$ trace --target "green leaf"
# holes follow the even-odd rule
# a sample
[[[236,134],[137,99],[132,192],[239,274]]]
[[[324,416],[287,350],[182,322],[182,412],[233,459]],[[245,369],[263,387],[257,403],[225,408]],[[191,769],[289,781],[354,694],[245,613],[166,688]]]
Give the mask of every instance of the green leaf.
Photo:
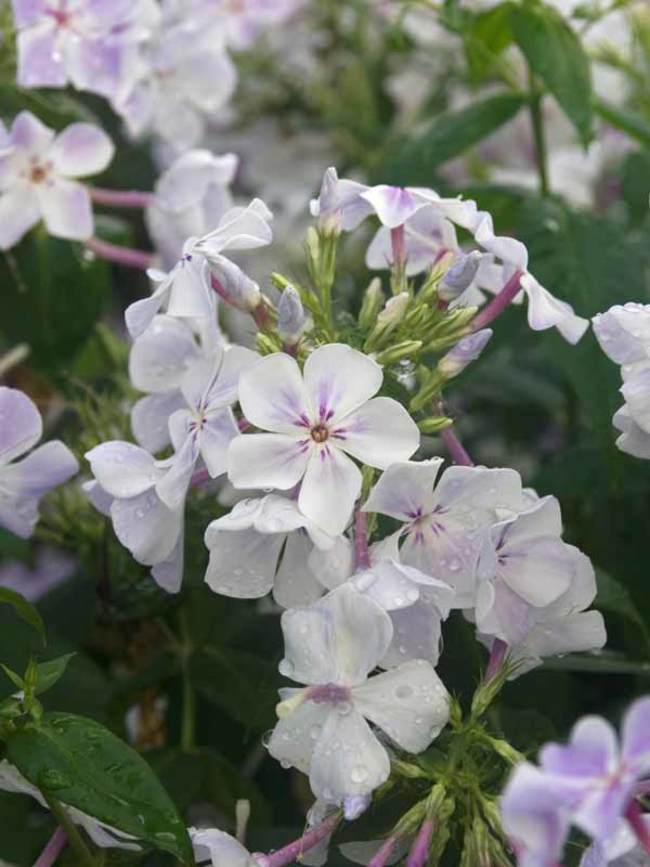
[[[22,595],[15,591],[5,587],[0,587],[0,604],[5,603],[11,606],[21,619],[35,629],[39,634],[44,645],[46,642],[46,636],[45,627],[41,616],[35,607],[25,599]]]
[[[618,675],[627,674],[650,678],[650,662],[642,662],[629,660],[620,654],[603,652],[595,654],[570,654],[565,656],[552,658],[544,661],[544,669],[601,674],[611,674]]]
[[[28,724],[10,737],[7,742],[7,757],[30,782],[46,794],[154,847],[169,852],[188,865],[193,863],[192,848],[184,825],[168,795],[144,759],[105,728],[92,720],[70,714],[48,713],[38,725]]]
[[[642,116],[629,109],[614,105],[601,99],[595,99],[594,104],[595,110],[602,119],[612,126],[622,131],[645,146],[650,148],[650,123]]]
[[[0,662],[0,667],[7,677],[19,690],[23,690],[25,686],[25,683],[23,679],[20,675],[4,664]]]
[[[33,232],[18,245],[0,258],[0,278],[2,282],[5,304],[0,329],[11,343],[26,342],[31,350],[30,360],[49,373],[60,369],[72,360],[92,333],[94,324],[102,313],[107,286],[107,263],[84,261],[79,247],[69,242],[49,237],[40,229]]]
[[[58,682],[65,672],[69,662],[75,655],[75,653],[69,653],[57,658],[40,663],[36,667],[34,694],[38,695],[44,693],[52,687]]]
[[[501,54],[512,41],[512,31],[510,25],[510,8],[512,4],[506,1],[484,12],[478,13],[464,34],[466,55],[472,76],[477,79],[485,77],[498,62]]]
[[[591,140],[593,116],[590,62],[577,36],[557,11],[547,6],[527,3],[520,5],[512,5],[510,12],[510,21],[515,41],[525,56],[534,75],[538,77],[557,101],[577,130],[583,143],[587,144]]]
[[[474,103],[460,110],[447,112],[437,116],[426,131],[418,137],[401,145],[388,159],[382,170],[382,177],[388,182],[402,184],[423,183],[437,166],[462,153],[515,116],[526,100],[519,94],[504,92]]]

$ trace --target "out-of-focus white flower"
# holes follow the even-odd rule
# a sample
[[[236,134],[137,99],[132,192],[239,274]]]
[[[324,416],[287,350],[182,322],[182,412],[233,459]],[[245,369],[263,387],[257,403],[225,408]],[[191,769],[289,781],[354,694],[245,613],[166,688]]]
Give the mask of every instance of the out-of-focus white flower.
[[[75,179],[102,172],[111,161],[114,151],[113,143],[100,128],[88,123],[74,123],[58,134],[43,124],[30,112],[22,111],[14,120],[9,133],[0,126],[0,249],[7,249],[18,243],[27,231],[43,219],[48,232],[53,236],[77,240],[87,239],[93,234],[93,219],[91,201],[86,187]]]

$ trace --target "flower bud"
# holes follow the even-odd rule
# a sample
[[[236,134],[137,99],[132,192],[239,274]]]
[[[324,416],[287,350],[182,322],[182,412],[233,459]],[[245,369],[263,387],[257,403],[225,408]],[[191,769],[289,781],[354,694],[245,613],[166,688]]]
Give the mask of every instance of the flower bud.
[[[446,379],[450,379],[461,373],[470,363],[478,358],[489,341],[493,333],[491,329],[484,329],[460,338],[459,342],[438,362],[438,372]]]
[[[455,300],[460,294],[466,290],[476,276],[483,254],[478,251],[472,251],[472,253],[460,255],[445,274],[439,286],[438,295],[441,300],[448,302]]]
[[[251,312],[257,308],[262,301],[262,297],[259,285],[245,274],[234,262],[219,254],[215,254],[207,257],[213,280],[214,288],[225,301],[240,310],[247,312]]]
[[[411,296],[406,292],[402,292],[387,301],[382,311],[378,314],[375,325],[368,340],[369,344],[375,344],[380,340],[388,336],[391,332],[395,330],[402,321],[411,301]]]
[[[411,357],[420,351],[422,347],[422,342],[415,340],[408,340],[399,343],[384,350],[377,355],[376,359],[377,363],[384,365],[394,363],[403,359]]]
[[[293,346],[298,342],[306,324],[306,317],[299,293],[292,285],[287,285],[282,294],[277,308],[278,316],[278,334],[286,345]]]
[[[381,288],[381,282],[379,278],[375,277],[371,281],[364,294],[361,309],[359,313],[358,319],[360,327],[364,329],[368,329],[372,327],[382,306],[385,297]]]

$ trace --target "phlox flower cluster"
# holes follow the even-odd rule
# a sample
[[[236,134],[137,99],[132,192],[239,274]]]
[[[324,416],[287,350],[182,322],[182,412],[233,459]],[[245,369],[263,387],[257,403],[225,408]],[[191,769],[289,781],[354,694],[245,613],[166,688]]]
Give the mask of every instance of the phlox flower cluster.
[[[178,153],[202,140],[207,118],[224,111],[235,90],[238,75],[231,53],[248,49],[263,31],[281,24],[298,10],[302,0],[246,0],[234,4],[217,0],[161,0],[147,0],[99,2],[87,0],[12,0],[18,57],[17,82],[24,87],[63,87],[70,84],[78,89],[97,93],[108,99],[134,136],[152,131]]]
[[[154,292],[126,309],[126,323],[133,340],[128,368],[133,385],[146,394],[133,405],[131,420],[136,442],[102,442],[86,454],[95,478],[84,486],[93,503],[111,519],[117,537],[165,590],[179,592],[183,578],[184,503],[213,480],[238,492],[233,508],[210,523],[204,535],[210,558],[204,580],[214,592],[245,600],[272,594],[279,607],[286,651],[279,671],[297,685],[281,690],[277,725],[266,743],[271,756],[306,773],[318,804],[353,817],[365,809],[373,792],[388,780],[395,756],[423,752],[449,722],[450,698],[435,669],[441,653],[444,622],[453,612],[475,624],[477,638],[496,656],[510,655],[512,676],[554,654],[601,648],[606,638],[601,614],[587,610],[596,593],[593,568],[583,553],[564,542],[558,501],[526,489],[514,469],[445,465],[442,457],[418,457],[422,437],[412,410],[386,392],[393,375],[390,336],[416,299],[408,277],[422,270],[434,309],[439,286],[443,298],[439,316],[477,316],[462,299],[483,267],[496,270],[510,287],[504,306],[527,284],[535,327],[558,327],[571,341],[579,338],[585,322],[528,276],[524,245],[491,232],[491,219],[471,202],[440,198],[434,191],[365,186],[338,178],[330,168],[312,209],[319,221],[312,237],[312,269],[321,287],[310,291],[281,280],[281,294],[265,291],[230,256],[253,251],[271,243],[271,213],[260,200],[224,211],[212,231],[185,240],[180,257],[167,272],[150,271]],[[328,319],[322,287],[330,280],[318,255],[373,214],[389,233],[385,259],[397,291],[386,303],[372,290],[359,317],[379,351],[350,344]],[[224,167],[203,153],[172,169],[159,185],[156,197],[191,205],[206,179]],[[438,376],[455,377],[481,353],[492,331],[465,327],[445,340]],[[251,317],[259,331],[254,349],[231,343],[219,326],[218,313],[229,306]],[[413,269],[409,220],[426,214],[436,223],[421,230],[431,250]],[[453,223],[472,227],[481,251],[465,252],[456,244]]]

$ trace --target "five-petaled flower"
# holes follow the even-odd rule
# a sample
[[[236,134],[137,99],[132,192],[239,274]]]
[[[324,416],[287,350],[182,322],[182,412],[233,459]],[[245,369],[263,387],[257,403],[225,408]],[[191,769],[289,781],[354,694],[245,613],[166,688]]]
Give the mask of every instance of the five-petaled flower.
[[[263,358],[241,376],[239,397],[242,411],[250,423],[269,433],[247,434],[233,441],[229,449],[228,476],[236,488],[271,488],[289,490],[302,481],[298,498],[302,513],[334,537],[346,528],[361,489],[361,473],[348,454],[373,467],[384,468],[413,454],[419,444],[419,430],[404,407],[392,398],[374,396],[381,387],[383,376],[380,366],[362,353],[342,344],[328,344],[317,349],[307,358],[302,375],[296,361],[288,355],[277,353]]]
[[[93,231],[93,219],[91,201],[86,187],[75,179],[102,172],[112,159],[114,148],[109,138],[100,128],[88,123],[74,123],[58,134],[43,124],[31,112],[23,111],[14,119],[10,132],[0,128],[0,249],[8,249],[20,241],[24,234],[42,219],[50,235],[67,239],[84,240],[91,236]]]

